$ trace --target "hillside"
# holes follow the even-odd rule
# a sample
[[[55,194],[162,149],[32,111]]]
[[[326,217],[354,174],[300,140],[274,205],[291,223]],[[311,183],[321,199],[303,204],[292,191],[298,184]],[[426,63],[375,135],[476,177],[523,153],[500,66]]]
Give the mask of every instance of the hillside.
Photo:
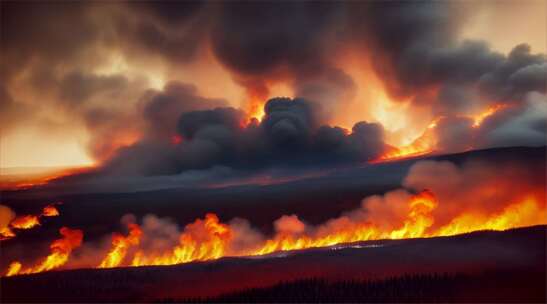
[[[251,288],[269,287],[282,282],[290,282],[309,278],[324,279],[330,282],[376,280],[419,274],[423,275],[444,274],[472,276],[474,281],[481,277],[490,280],[498,280],[501,273],[509,274],[502,280],[505,285],[522,286],[522,277],[528,274],[536,286],[539,279],[540,286],[545,287],[546,226],[536,226],[499,232],[485,231],[450,237],[367,242],[334,247],[282,253],[261,257],[224,258],[219,260],[171,266],[164,266],[106,269],[86,269],[2,278],[2,302],[91,302],[118,301],[125,302],[204,298],[215,297]],[[449,289],[454,280],[447,278],[438,283]],[[517,294],[512,296],[512,301],[522,300]],[[484,281],[485,286],[496,283]],[[485,298],[485,302],[491,302],[492,298]],[[541,292],[535,288],[534,294]]]

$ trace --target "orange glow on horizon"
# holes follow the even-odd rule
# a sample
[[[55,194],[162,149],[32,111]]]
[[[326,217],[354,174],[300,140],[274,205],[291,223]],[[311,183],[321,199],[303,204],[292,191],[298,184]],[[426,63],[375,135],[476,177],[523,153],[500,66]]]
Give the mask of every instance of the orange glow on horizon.
[[[24,189],[31,188],[36,186],[45,185],[54,180],[72,175],[85,173],[94,170],[97,166],[88,166],[84,167],[78,167],[64,168],[56,170],[49,170],[43,173],[26,175],[22,174],[20,176],[12,178],[5,178],[0,181],[0,189]]]

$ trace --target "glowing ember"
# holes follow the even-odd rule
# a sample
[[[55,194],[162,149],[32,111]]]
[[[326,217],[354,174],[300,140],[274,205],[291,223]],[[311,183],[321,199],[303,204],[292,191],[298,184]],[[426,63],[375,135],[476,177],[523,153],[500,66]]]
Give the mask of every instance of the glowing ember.
[[[4,240],[12,238],[16,236],[14,232],[8,227],[6,227],[1,230],[0,231],[0,240]]]
[[[35,266],[23,270],[22,264],[17,261],[11,263],[5,276],[10,276],[18,274],[28,274],[46,271],[63,266],[68,260],[72,250],[80,246],[83,239],[83,231],[76,229],[71,229],[66,227],[62,227],[59,232],[63,237],[54,241],[50,246],[51,252],[42,262]]]
[[[13,262],[9,265],[8,270],[6,273],[6,276],[11,276],[15,275],[19,273],[22,267],[22,265],[20,262],[14,261],[16,262]]]
[[[32,215],[26,215],[24,216],[20,216],[14,219],[10,224],[13,228],[20,229],[29,229],[34,227],[38,225],[40,225],[39,218],[38,216]]]
[[[52,205],[49,205],[43,208],[42,216],[48,217],[59,216],[59,212],[56,207]]]

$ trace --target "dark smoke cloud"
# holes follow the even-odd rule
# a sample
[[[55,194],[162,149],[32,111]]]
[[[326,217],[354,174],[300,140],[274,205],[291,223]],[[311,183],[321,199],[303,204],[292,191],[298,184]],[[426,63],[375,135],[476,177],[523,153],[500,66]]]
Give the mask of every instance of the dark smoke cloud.
[[[529,146],[543,146],[547,144],[547,96],[536,93],[529,93],[525,99],[525,103],[521,105],[501,111],[492,116],[487,118],[480,127],[475,144],[476,147],[503,147],[512,145]]]
[[[479,126],[474,126],[474,121],[466,117],[447,117],[440,120],[437,124],[435,130],[438,141],[437,149],[443,152],[451,152],[468,150],[474,148],[483,148],[517,146],[543,146],[547,144],[547,101],[546,96],[538,93],[529,93],[522,104],[507,107],[498,111],[491,116],[487,117]]]
[[[497,65],[494,69],[480,76],[479,84],[483,92],[495,100],[522,100],[526,93],[533,91],[545,93],[546,91],[547,60],[544,54],[531,54],[529,45],[522,44],[515,47],[504,60]]]
[[[204,98],[199,95],[195,86],[178,82],[170,82],[165,87],[163,91],[157,91],[153,90],[146,92],[143,98],[143,116],[148,125],[149,137],[158,139],[165,138],[169,139],[174,135],[176,135],[177,123],[181,114],[192,111],[218,107],[227,104],[225,100]]]
[[[219,17],[215,20],[211,35],[213,50],[219,60],[230,69],[247,89],[250,95],[256,95],[256,91],[264,93],[268,91],[268,80],[278,78],[280,73],[285,78],[291,78],[297,95],[323,104],[326,109],[323,114],[328,119],[345,103],[349,102],[354,89],[354,84],[351,77],[335,66],[334,60],[338,51],[336,41],[342,41],[345,35],[337,30],[341,26],[345,27],[344,20],[346,9],[342,3],[328,2],[278,2],[262,1],[260,2],[238,2],[226,3],[220,8]]]
[[[178,134],[182,137],[182,142],[175,144],[168,142],[161,142],[144,140],[130,147],[120,150],[119,154],[104,167],[105,172],[116,174],[145,175],[159,175],[176,174],[190,170],[203,170],[221,166],[248,169],[297,166],[301,167],[372,160],[385,151],[386,147],[383,141],[383,128],[378,124],[363,122],[356,123],[351,132],[340,128],[321,125],[317,118],[317,111],[313,103],[303,99],[275,98],[268,101],[265,106],[265,116],[261,123],[252,122],[247,125],[244,113],[236,109],[227,107],[186,112],[180,116],[177,126]]]
[[[434,114],[443,116],[436,130],[440,151],[449,152],[481,147],[545,144],[545,103],[547,62],[544,54],[532,54],[528,45],[518,45],[507,55],[495,52],[484,41],[459,41],[458,33],[468,11],[456,2],[384,2],[217,2],[169,1],[96,3],[72,2],[5,2],[1,3],[0,111],[4,129],[40,115],[32,106],[60,109],[64,114],[80,121],[91,133],[90,151],[99,159],[110,158],[100,172],[117,175],[153,175],[184,174],[189,180],[202,178],[203,172],[221,172],[273,167],[309,167],[366,161],[379,156],[385,149],[383,127],[376,123],[357,122],[350,131],[329,124],[331,118],[343,112],[356,93],[357,83],[339,63],[346,50],[368,57],[391,95],[411,97],[412,105],[430,105]],[[174,69],[183,69],[209,50],[249,95],[267,98],[272,83],[281,82],[290,85],[298,97],[293,100],[278,98],[266,103],[264,120],[248,124],[242,110],[228,107],[228,101],[203,97],[193,84],[172,80],[161,90],[151,88],[146,80],[116,72],[106,75],[93,70],[95,66],[107,62],[112,52],[121,54],[129,64],[158,58]],[[487,118],[478,129],[466,115],[497,103],[509,106]],[[142,135],[141,140],[117,151],[120,139],[130,134]],[[37,102],[17,98],[19,91],[30,92]],[[180,135],[182,142],[174,145],[171,141],[174,135]],[[421,98],[431,91],[434,97]]]

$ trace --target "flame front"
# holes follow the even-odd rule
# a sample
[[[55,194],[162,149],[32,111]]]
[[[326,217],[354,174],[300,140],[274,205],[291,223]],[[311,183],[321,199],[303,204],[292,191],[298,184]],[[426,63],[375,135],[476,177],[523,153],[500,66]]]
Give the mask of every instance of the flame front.
[[[20,229],[30,229],[38,225],[40,225],[39,217],[35,215],[23,215],[25,216],[20,216],[14,219],[10,224],[13,228]]]
[[[169,249],[160,252],[151,250],[142,244],[145,234],[138,224],[128,224],[129,233],[125,236],[116,232],[112,238],[112,247],[97,267],[105,268],[128,266],[169,265],[217,259],[228,256],[256,256],[291,250],[331,246],[339,244],[371,240],[448,236],[480,230],[499,230],[547,223],[544,216],[546,209],[544,200],[537,194],[527,194],[511,203],[506,204],[502,210],[495,212],[465,210],[454,216],[445,224],[437,223],[436,213],[440,206],[437,198],[430,190],[424,190],[397,202],[400,205],[389,207],[403,210],[402,217],[397,221],[386,221],[372,209],[364,213],[374,213],[369,216],[359,216],[355,218],[344,216],[332,219],[317,227],[307,227],[294,216],[290,217],[298,223],[298,229],[279,231],[270,238],[257,241],[253,246],[242,249],[237,244],[242,232],[230,224],[221,223],[217,215],[210,213],[203,219],[197,219],[186,226],[179,236],[178,243]],[[63,238],[55,241],[51,246],[51,254],[35,267],[25,269],[19,261],[13,262],[7,271],[6,276],[41,272],[57,268],[66,263],[72,250],[80,245],[83,236],[81,231],[61,228]]]
[[[50,246],[51,253],[36,266],[24,269],[21,263],[17,261],[12,262],[9,267],[6,276],[10,276],[18,274],[26,274],[37,273],[54,269],[62,266],[67,262],[72,251],[81,245],[83,238],[83,231],[76,229],[71,229],[66,227],[62,227],[59,232],[63,237],[54,241]]]
[[[119,266],[123,261],[130,247],[134,246],[139,244],[142,232],[139,226],[132,223],[128,225],[129,233],[127,237],[117,233],[114,233],[112,237],[112,249],[108,253],[104,260],[100,263],[99,268],[110,268]]]
[[[174,247],[172,251],[156,256],[148,256],[142,251],[137,252],[131,264],[133,266],[156,265],[168,265],[191,262],[191,261],[216,259],[225,256],[232,237],[232,233],[230,227],[221,223],[215,214],[210,213],[206,215],[204,219],[198,219],[192,223],[186,226],[184,231],[180,236],[178,245]]]
[[[382,224],[372,219],[355,222],[343,217],[332,220],[313,232],[290,233],[279,232],[270,239],[263,241],[261,245],[252,250],[242,251],[234,251],[232,247],[235,233],[229,225],[221,223],[215,214],[207,214],[204,219],[198,219],[185,227],[184,231],[180,234],[179,244],[169,251],[162,253],[147,253],[143,248],[136,251],[131,262],[126,265],[134,266],[157,265],[169,265],[215,259],[226,256],[250,256],[270,254],[275,252],[320,247],[325,247],[339,244],[371,240],[447,236],[479,230],[503,230],[511,228],[544,223],[545,219],[540,216],[545,211],[545,207],[537,203],[536,197],[532,195],[505,208],[503,212],[487,216],[474,213],[465,213],[456,217],[448,224],[439,228],[433,228],[435,222],[434,213],[438,206],[438,202],[434,194],[427,189],[409,198],[406,207],[408,211],[403,221],[393,229],[385,229]],[[119,266],[127,251],[124,249],[120,259],[110,267]],[[131,244],[137,246],[139,242]]]
[[[440,228],[436,234],[438,236],[447,236],[471,232],[478,230],[503,230],[509,227],[518,227],[527,225],[544,223],[545,208],[541,208],[537,203],[536,199],[532,196],[528,196],[521,201],[510,205],[504,208],[502,212],[489,217],[484,215],[470,212],[461,215],[455,218],[447,225]]]

